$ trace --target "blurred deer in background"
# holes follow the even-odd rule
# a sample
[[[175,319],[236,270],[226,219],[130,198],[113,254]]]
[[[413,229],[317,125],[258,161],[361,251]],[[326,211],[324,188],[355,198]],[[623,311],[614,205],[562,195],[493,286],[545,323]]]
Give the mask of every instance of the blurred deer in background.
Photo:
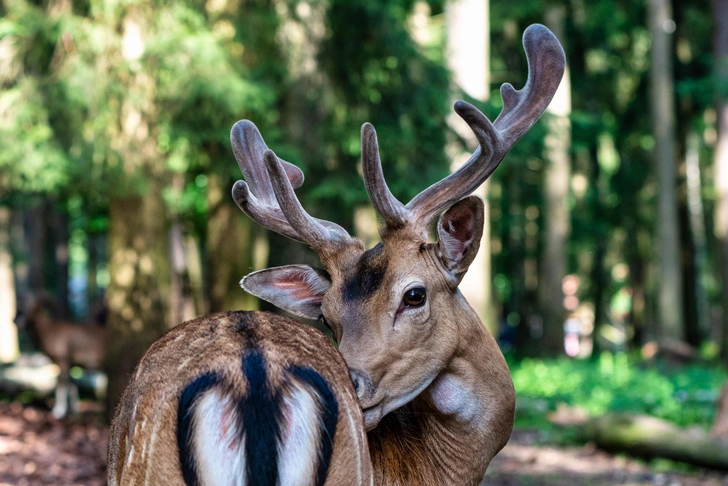
[[[88,325],[82,325],[51,317],[54,306],[53,300],[45,293],[28,298],[28,304],[23,312],[16,317],[18,327],[27,331],[35,347],[47,355],[59,368],[58,381],[55,392],[55,403],[51,414],[58,419],[65,417],[70,406],[71,413],[78,411],[78,389],[70,379],[70,367],[77,366],[88,370],[101,371],[105,362],[108,330],[104,327],[106,307],[102,304],[93,314]]]
[[[206,316],[175,328],[153,345],[140,363],[122,399],[110,436],[109,484],[327,484],[474,485],[480,482],[491,460],[510,439],[516,399],[508,367],[495,341],[456,288],[477,252],[484,221],[483,201],[470,194],[493,172],[510,149],[540,117],[556,91],[565,69],[564,52],[554,35],[543,26],[534,25],[523,34],[530,72],[525,88],[517,92],[509,83],[502,86],[503,110],[493,124],[471,104],[459,101],[454,109],[472,127],[480,146],[460,170],[420,193],[405,206],[392,195],[384,181],[374,128],[366,123],[362,129],[362,163],[364,182],[372,203],[384,220],[381,243],[369,250],[335,223],[313,218],[304,211],[293,191],[303,183],[303,172],[270,152],[256,127],[249,120],[236,123],[231,134],[233,149],[246,181],[236,182],[232,197],[245,213],[267,228],[313,247],[325,269],[292,265],[254,272],[242,280],[243,289],[296,315],[321,320],[331,329],[339,352],[317,331],[286,318],[260,312],[238,312]],[[438,242],[428,242],[428,225],[442,214],[437,225]]]

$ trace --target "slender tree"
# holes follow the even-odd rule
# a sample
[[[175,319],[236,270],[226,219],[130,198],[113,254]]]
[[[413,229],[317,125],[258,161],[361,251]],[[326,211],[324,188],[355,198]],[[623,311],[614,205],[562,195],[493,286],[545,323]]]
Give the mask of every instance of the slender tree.
[[[544,246],[538,288],[538,306],[543,322],[543,350],[554,354],[563,348],[563,324],[565,320],[565,311],[563,305],[562,279],[567,275],[567,255],[570,230],[570,213],[568,203],[571,168],[570,150],[571,146],[571,126],[569,118],[571,111],[571,91],[568,67],[559,88],[547,111],[547,133],[545,141],[545,151],[546,167],[544,181]],[[546,24],[565,46],[565,7],[556,4],[546,11]]]
[[[8,207],[0,206],[0,362],[10,362],[16,358],[18,351],[18,345],[16,328],[13,322],[15,315],[15,286],[10,246],[10,234],[11,212]]]
[[[447,57],[457,92],[461,91],[478,101],[485,102],[489,99],[490,90],[489,47],[490,40],[489,29],[489,0],[453,0],[447,4]],[[484,228],[479,251],[460,285],[460,289],[486,326],[494,335],[498,335],[497,314],[493,297],[492,284],[490,237],[490,208],[487,191],[487,182],[475,191],[485,200],[485,215]],[[477,144],[472,132],[460,118],[453,114],[449,118],[449,123],[458,135],[468,142],[469,149]],[[459,153],[452,163],[452,169],[456,170],[470,156],[470,152],[455,147],[452,151]]]
[[[684,336],[682,294],[682,281],[680,269],[680,239],[676,194],[676,157],[675,144],[676,130],[673,71],[672,66],[672,33],[676,29],[669,0],[649,0],[648,7],[649,27],[652,39],[650,73],[650,112],[655,145],[653,153],[655,168],[659,190],[658,200],[657,223],[658,276],[657,280],[658,330],[660,337],[682,340]]]
[[[718,137],[714,155],[716,192],[715,223],[715,232],[719,247],[721,264],[717,267],[721,269],[723,307],[722,312],[722,356],[728,361],[728,0],[713,0],[713,18],[715,22],[714,44],[716,91],[716,106],[718,129]]]

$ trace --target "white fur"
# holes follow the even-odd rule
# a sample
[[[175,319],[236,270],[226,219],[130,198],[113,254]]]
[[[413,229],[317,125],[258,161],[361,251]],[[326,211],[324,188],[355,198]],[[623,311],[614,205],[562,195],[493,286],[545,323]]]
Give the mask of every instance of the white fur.
[[[193,433],[192,442],[200,484],[220,486],[245,486],[245,457],[244,436],[240,437],[239,432],[238,415],[229,398],[213,389],[200,398],[194,409],[195,419],[195,427]]]
[[[278,447],[279,457],[278,465],[279,471],[279,485],[284,486],[293,486],[309,484],[313,484],[317,468],[320,460],[319,447],[321,424],[320,398],[310,390],[299,385],[293,385],[292,391],[283,398],[282,409],[282,440]]]
[[[433,404],[443,414],[456,416],[459,420],[468,421],[475,417],[477,410],[476,402],[467,390],[457,378],[450,374],[440,374],[434,381],[428,391]]]

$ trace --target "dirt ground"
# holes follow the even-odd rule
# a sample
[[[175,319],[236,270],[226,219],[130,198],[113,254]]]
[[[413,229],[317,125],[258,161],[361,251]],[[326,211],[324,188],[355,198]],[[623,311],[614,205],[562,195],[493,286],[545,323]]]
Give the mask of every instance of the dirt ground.
[[[728,474],[711,471],[698,471],[691,473],[682,473],[658,471],[643,462],[609,454],[589,445],[578,447],[558,447],[539,444],[536,432],[515,431],[509,443],[499,455],[494,458],[482,485],[493,486],[587,486],[620,485],[632,486],[641,485],[670,486],[728,486]]]
[[[9,403],[0,403],[0,486],[15,485],[97,486],[105,484],[105,457],[109,430],[100,422],[98,414],[87,414],[72,420],[58,421],[52,418],[48,410]],[[641,462],[610,455],[588,446],[562,448],[538,444],[536,433],[516,432],[508,445],[493,461],[483,484],[490,486],[590,486],[602,485],[728,486],[728,475],[711,472],[697,472],[689,474],[657,472]]]

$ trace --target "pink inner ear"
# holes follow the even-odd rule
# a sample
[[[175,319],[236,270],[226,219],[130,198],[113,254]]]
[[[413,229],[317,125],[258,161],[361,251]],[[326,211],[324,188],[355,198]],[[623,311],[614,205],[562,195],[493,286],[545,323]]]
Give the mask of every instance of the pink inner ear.
[[[452,219],[448,221],[446,231],[454,238],[460,242],[465,246],[472,238],[473,230],[472,218],[463,218],[459,219]]]
[[[321,281],[304,272],[294,272],[287,273],[284,277],[275,279],[272,283],[276,289],[288,295],[289,298],[298,301],[305,301],[309,303],[321,303],[328,287]]]
[[[444,232],[441,236],[441,242],[443,245],[450,263],[454,267],[462,259],[473,239],[473,219],[468,217],[469,213],[462,212],[446,220],[443,225]]]

